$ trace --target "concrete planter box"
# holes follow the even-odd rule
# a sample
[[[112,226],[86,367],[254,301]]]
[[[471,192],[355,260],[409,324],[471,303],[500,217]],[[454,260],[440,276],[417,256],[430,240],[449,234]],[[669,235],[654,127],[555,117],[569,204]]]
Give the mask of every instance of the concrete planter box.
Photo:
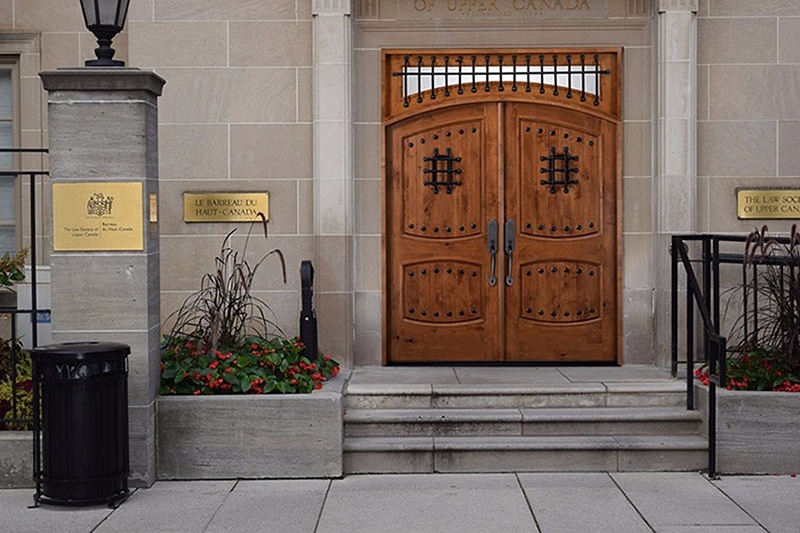
[[[283,395],[161,396],[157,398],[157,478],[162,479],[298,478],[340,477],[343,472],[343,421],[342,392],[345,379],[341,374],[322,390],[307,394]]]
[[[732,391],[717,388],[717,472],[728,474],[791,474],[800,473],[800,393]],[[696,407],[708,415],[708,387],[695,384]]]
[[[33,473],[33,448],[31,431],[1,431],[0,436],[0,488],[29,488],[34,486]]]

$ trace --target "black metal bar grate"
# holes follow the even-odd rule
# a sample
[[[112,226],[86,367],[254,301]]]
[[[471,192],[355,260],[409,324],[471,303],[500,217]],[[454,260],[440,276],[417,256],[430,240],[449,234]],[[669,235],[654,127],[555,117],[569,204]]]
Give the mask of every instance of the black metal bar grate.
[[[18,366],[24,356],[24,350],[18,339],[18,317],[28,315],[31,325],[31,346],[38,346],[38,330],[41,319],[45,318],[49,321],[50,310],[39,307],[37,289],[37,269],[39,253],[37,247],[36,184],[50,173],[43,171],[2,170],[0,176],[15,178],[28,177],[29,217],[29,233],[31,237],[29,245],[29,260],[32,266],[28,281],[31,283],[30,308],[0,308],[0,315],[10,316],[10,339],[0,339],[0,352],[4,357],[9,356],[10,373],[7,377],[11,387],[10,418],[0,419],[0,430],[26,428],[32,424],[33,419],[22,415],[18,400],[20,389],[31,385],[30,381],[23,380],[18,374]],[[23,154],[48,154],[48,149],[0,148],[0,153]],[[37,407],[34,402],[34,412]]]
[[[402,79],[403,106],[408,108],[413,100],[421,104],[427,95],[430,100],[436,100],[439,94],[450,98],[454,88],[456,94],[490,92],[495,88],[499,92],[505,92],[508,85],[513,93],[522,90],[529,93],[536,84],[541,95],[551,90],[553,96],[560,96],[559,87],[567,89],[563,96],[571,100],[577,93],[582,103],[591,98],[594,106],[600,105],[601,76],[610,74],[611,70],[601,68],[598,54],[559,54],[545,55],[517,54],[427,55],[415,55],[406,54],[403,59],[402,69],[391,74]]]
[[[423,174],[432,176],[432,179],[425,179],[422,184],[426,186],[431,186],[434,194],[439,194],[439,187],[445,187],[447,195],[452,194],[453,187],[462,185],[462,181],[453,179],[453,175],[458,175],[462,173],[461,169],[454,168],[453,163],[457,163],[462,161],[461,157],[453,157],[450,148],[447,148],[445,154],[441,154],[437,148],[434,147],[433,156],[429,157],[424,157],[423,161],[431,164],[431,167],[423,169]],[[439,179],[441,173],[445,176],[444,180]]]
[[[548,162],[548,166],[540,168],[540,173],[549,175],[549,178],[540,180],[540,185],[550,185],[550,194],[555,194],[558,187],[563,186],[563,193],[568,194],[570,185],[577,185],[579,180],[570,176],[577,173],[579,168],[570,166],[570,162],[579,160],[578,155],[570,155],[568,146],[563,148],[563,153],[557,153],[556,147],[550,147],[550,156],[540,156],[539,160],[542,162]],[[563,179],[557,179],[557,173],[563,173]],[[560,167],[557,166],[557,162],[561,163]]]
[[[797,281],[800,277],[800,240],[792,229],[792,237],[770,237],[769,246],[747,250],[752,236],[714,235],[673,235],[671,241],[672,268],[671,277],[671,374],[676,378],[679,365],[685,365],[687,385],[687,409],[694,409],[694,375],[695,363],[706,363],[708,367],[708,398],[709,477],[716,477],[716,410],[714,406],[717,387],[727,387],[728,340],[735,348],[729,351],[741,353],[742,347],[759,345],[759,334],[765,326],[759,321],[759,313],[774,313],[777,305],[788,305],[787,316],[797,317],[798,300]],[[728,310],[729,305],[742,309],[732,328],[730,339],[720,334],[722,309]],[[731,267],[731,274],[740,271],[742,277],[739,287],[742,299],[731,297],[735,276],[729,278],[723,287],[719,268],[724,265]],[[695,309],[701,314],[698,323],[702,328],[703,346],[695,352]],[[681,315],[678,302],[682,296],[685,300],[685,314]],[[682,360],[679,355],[681,349],[679,340],[684,344],[685,356]],[[778,282],[766,272],[771,268],[777,274]],[[684,322],[684,335],[680,334],[679,322]],[[728,294],[728,302],[723,304],[721,296]],[[720,251],[721,245],[726,245],[727,251]],[[765,291],[765,285],[772,285],[771,289]],[[700,270],[701,276],[696,275],[695,270]],[[773,297],[775,288],[779,294]]]

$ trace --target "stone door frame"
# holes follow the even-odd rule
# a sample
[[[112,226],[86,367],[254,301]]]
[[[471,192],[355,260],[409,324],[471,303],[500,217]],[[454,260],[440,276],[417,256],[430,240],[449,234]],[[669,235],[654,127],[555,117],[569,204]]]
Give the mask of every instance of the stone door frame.
[[[355,71],[355,55],[379,33],[386,36],[386,47],[412,47],[420,34],[410,28],[424,28],[424,21],[410,26],[363,17],[376,11],[379,0],[312,0],[314,47],[314,134],[314,201],[315,259],[319,271],[342,269],[337,275],[321,276],[317,283],[317,294],[330,296],[328,308],[319,310],[321,319],[328,313],[336,316],[342,325],[321,341],[349,364],[380,364],[381,335],[364,319],[374,313],[369,304],[368,291],[362,291],[356,282],[356,272],[361,270],[355,225],[353,129],[357,105],[363,105],[353,88],[369,81],[361,78],[372,74]],[[697,181],[696,174],[697,0],[622,0],[629,10],[638,10],[646,16],[633,23],[612,19],[595,22],[598,31],[618,35],[617,40],[653,37],[643,44],[655,50],[651,78],[641,80],[645,102],[652,100],[652,193],[653,227],[647,238],[656,275],[647,283],[654,296],[653,307],[655,311],[651,328],[642,332],[637,346],[646,352],[648,344],[654,355],[651,362],[664,367],[669,357],[669,278],[667,255],[669,236],[674,233],[694,232],[696,225]],[[579,20],[568,25],[553,25],[564,34],[580,35],[586,29]],[[516,26],[498,23],[497,40],[508,39]],[[447,45],[458,46],[458,26],[444,25],[444,29],[454,40]],[[625,323],[625,337],[636,336],[637,331]],[[474,32],[487,24],[480,21],[469,28]],[[628,46],[622,41],[610,44]],[[531,42],[524,45],[536,46],[541,43]]]

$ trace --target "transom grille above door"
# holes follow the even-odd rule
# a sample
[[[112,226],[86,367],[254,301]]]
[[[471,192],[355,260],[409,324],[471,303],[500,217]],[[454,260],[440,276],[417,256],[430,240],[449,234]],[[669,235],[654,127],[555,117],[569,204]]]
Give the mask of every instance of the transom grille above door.
[[[620,49],[601,49],[589,51],[558,49],[545,51],[481,50],[440,51],[436,50],[387,52],[384,56],[384,80],[389,86],[384,96],[384,120],[390,120],[394,117],[453,100],[485,99],[488,94],[495,93],[495,97],[504,95],[525,99],[534,95],[537,100],[565,100],[562,105],[594,107],[597,112],[617,115],[619,98],[618,76]]]

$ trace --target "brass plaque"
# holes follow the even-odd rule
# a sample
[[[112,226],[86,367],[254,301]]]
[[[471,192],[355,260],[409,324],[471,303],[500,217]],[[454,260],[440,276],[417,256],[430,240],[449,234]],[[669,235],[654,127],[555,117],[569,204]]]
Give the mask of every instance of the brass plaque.
[[[143,197],[141,182],[78,182],[74,183],[53,183],[53,245],[55,251],[138,251],[144,248]]]
[[[269,218],[269,193],[265,192],[205,192],[199,193],[185,192],[183,196],[184,202],[184,222],[251,222],[260,220],[258,214],[262,213],[267,221]]]
[[[800,189],[737,189],[737,215],[739,219],[800,219]]]

